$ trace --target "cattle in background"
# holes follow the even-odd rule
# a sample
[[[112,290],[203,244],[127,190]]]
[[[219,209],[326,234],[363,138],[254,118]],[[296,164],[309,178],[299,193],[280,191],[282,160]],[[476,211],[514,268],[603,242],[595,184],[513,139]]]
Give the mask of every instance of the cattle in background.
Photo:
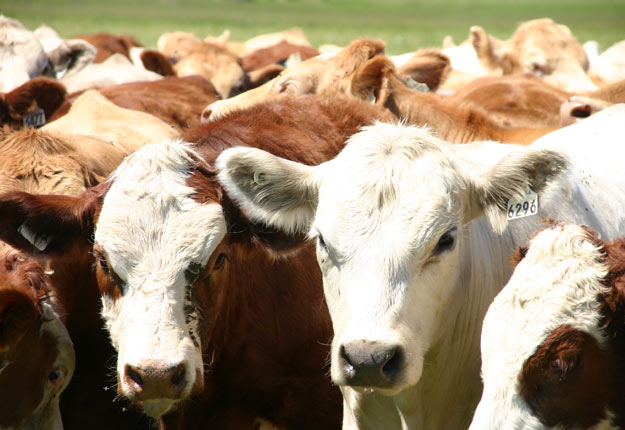
[[[625,178],[621,162],[625,148],[620,128],[625,116],[625,106],[615,105],[579,124],[556,131],[525,147],[487,142],[462,145],[449,144],[433,137],[425,130],[412,126],[378,123],[351,137],[344,150],[334,159],[315,167],[293,163],[254,148],[234,148],[223,151],[217,160],[218,177],[227,192],[251,219],[286,232],[316,238],[317,257],[324,279],[324,289],[335,333],[332,345],[331,379],[342,388],[344,399],[344,429],[378,429],[467,428],[481,392],[479,346],[481,321],[490,303],[509,278],[508,255],[540,228],[539,220],[550,217],[589,225],[608,239],[625,234],[625,217],[619,209],[625,204]]]
[[[351,76],[364,62],[376,55],[384,53],[385,46],[383,42],[363,39],[354,41],[344,50],[333,55],[325,56],[321,55],[291,66],[283,71],[279,76],[258,87],[232,98],[217,101],[206,107],[202,114],[203,120],[214,120],[232,111],[245,108],[264,101],[269,97],[280,95],[324,94],[322,93],[334,94],[337,90],[345,94]]]
[[[202,45],[202,40],[198,39],[193,33],[180,31],[162,33],[157,40],[157,47],[160,52],[164,54],[167,58],[171,59],[174,64],[176,63],[198,47]]]
[[[23,26],[20,22],[0,15],[0,63],[3,67],[0,71],[0,92],[8,92],[37,76],[54,76],[54,70],[41,44],[34,34]]]
[[[178,142],[150,145],[128,156],[108,181],[76,197],[10,193],[0,198],[0,238],[30,253],[49,255],[73,268],[90,292],[99,289],[102,296],[102,314],[117,353],[118,391],[154,418],[163,415],[161,422],[167,428],[252,428],[259,417],[281,428],[337,428],[340,424],[340,396],[327,377],[327,343],[332,333],[310,245],[300,254],[278,258],[266,248],[278,249],[285,236],[250,222],[234,203],[224,196],[211,164],[223,148],[236,144],[258,146],[309,164],[317,164],[334,156],[342,147],[347,136],[378,118],[389,119],[388,113],[364,102],[336,97],[326,100],[310,97],[272,101],[189,131],[184,137],[197,143],[193,145]],[[27,240],[16,229],[23,224],[32,234]],[[153,338],[155,324],[159,324],[158,339]]]
[[[174,70],[178,76],[200,75],[208,79],[216,88],[222,98],[226,98],[234,96],[250,88],[249,78],[241,65],[241,61],[237,55],[232,52],[226,47],[220,44],[202,42],[194,47],[174,65]]]
[[[60,78],[66,74],[76,72],[94,62],[96,55],[96,48],[84,40],[76,39],[62,39],[55,30],[46,25],[42,25],[33,32],[40,42],[53,67],[55,77]]]
[[[59,430],[63,428],[59,406],[59,398],[73,376],[75,364],[75,356],[73,346],[64,324],[64,291],[56,291],[43,267],[33,260],[19,254],[13,253],[0,257],[0,397],[2,404],[0,411],[0,424],[1,428]]]
[[[319,51],[310,46],[303,46],[292,44],[282,39],[281,41],[273,45],[262,48],[252,51],[241,57],[242,65],[243,69],[248,72],[259,69],[274,64],[279,64],[284,65],[285,61],[294,55],[298,55],[299,61],[304,61],[319,55]]]
[[[625,242],[622,238],[612,242],[602,241],[588,228],[570,224],[558,224],[546,228],[531,239],[528,247],[519,248],[515,256],[516,267],[511,278],[490,306],[483,323],[481,344],[484,390],[470,429],[491,430],[507,428],[543,430],[554,428],[625,428],[625,383],[623,359],[625,355],[625,292],[623,286],[625,267]]]
[[[7,93],[0,94],[0,125],[6,132],[20,129],[24,127],[39,127],[43,125],[52,117],[54,112],[62,105],[65,100],[67,92],[64,86],[53,79],[44,77],[36,77]]]
[[[160,80],[149,82],[137,82],[122,84],[104,88],[98,91],[102,95],[119,107],[145,112],[158,118],[180,131],[199,121],[201,113],[206,105],[219,99],[218,93],[209,81],[200,76],[190,76],[186,77],[167,77]],[[65,114],[71,106],[74,95],[72,95],[65,104],[61,106],[51,121]]]
[[[473,45],[482,63],[491,68],[498,67],[502,69],[504,74],[525,73],[531,73],[541,78],[548,84],[560,89],[571,92],[579,92],[592,91],[598,88],[590,79],[586,73],[589,66],[587,57],[583,47],[572,34],[567,26],[559,24],[547,18],[524,21],[515,31],[510,39],[504,42],[486,34],[482,29],[482,36],[473,39]]]
[[[625,80],[625,39],[612,45],[607,50],[592,57],[589,56],[590,64],[588,73],[591,79],[601,86],[610,84]]]
[[[503,126],[484,109],[471,103],[460,103],[456,100],[431,93],[425,93],[409,88],[397,74],[393,62],[387,57],[379,55],[362,64],[348,79],[349,83],[345,86],[351,94],[359,98],[374,100],[376,104],[386,107],[398,118],[403,120],[407,123],[430,127],[437,136],[450,142],[463,143],[480,140],[492,140],[505,143],[529,144],[538,138],[554,130],[556,128],[524,127],[511,128]]]
[[[605,86],[594,92],[583,95],[579,95],[573,96],[561,104],[560,111],[560,121],[563,126],[569,125],[575,123],[596,113],[615,103],[625,103],[625,79],[624,80]]]
[[[131,35],[117,35],[100,32],[102,33],[88,34],[82,34],[73,37],[76,39],[80,39],[86,41],[97,49],[97,53],[94,60],[94,63],[101,63],[112,55],[116,53],[120,54],[130,59],[130,50],[134,47],[140,47],[144,46]]]
[[[102,63],[92,64],[75,73],[63,76],[60,81],[67,89],[69,94],[90,89],[96,89],[128,82],[147,81],[152,81],[164,78],[160,74],[147,70],[142,66],[137,66],[128,58],[120,54],[113,54]]]
[[[120,149],[128,154],[147,143],[175,139],[179,134],[176,129],[154,116],[147,113],[120,107],[110,101],[96,90],[90,90],[79,96],[72,105],[67,114],[46,124],[42,129],[59,134],[72,134],[93,136],[109,143],[109,145]]]

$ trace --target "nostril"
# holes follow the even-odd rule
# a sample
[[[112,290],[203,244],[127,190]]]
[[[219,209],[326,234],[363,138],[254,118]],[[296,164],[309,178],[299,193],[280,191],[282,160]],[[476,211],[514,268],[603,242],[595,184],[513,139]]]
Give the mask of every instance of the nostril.
[[[144,381],[140,374],[136,369],[129,365],[126,365],[125,370],[126,377],[127,381],[130,381],[134,383],[139,388],[143,387],[144,383]]]
[[[203,121],[207,121],[209,120],[213,110],[207,107],[202,111],[201,118]]]
[[[385,377],[389,379],[393,379],[396,374],[400,371],[403,359],[403,355],[401,351],[398,347],[396,347],[389,351],[385,363],[382,368],[382,373]]]
[[[354,366],[346,352],[345,347],[341,345],[339,353],[342,360],[342,364],[343,370],[346,376],[350,378],[355,376],[356,372]]]
[[[582,106],[579,106],[571,110],[571,116],[578,118],[586,118],[590,116],[591,114],[591,110],[590,106],[586,105]]]
[[[184,388],[186,384],[186,370],[184,366],[185,365],[181,365],[177,371],[175,371],[175,372],[171,379],[172,384],[176,387],[180,389]]]

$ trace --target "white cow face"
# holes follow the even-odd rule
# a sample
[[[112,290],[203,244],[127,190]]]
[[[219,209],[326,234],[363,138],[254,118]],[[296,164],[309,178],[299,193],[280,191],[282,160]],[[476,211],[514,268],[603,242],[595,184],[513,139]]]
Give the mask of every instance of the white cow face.
[[[540,232],[531,242],[527,253],[517,266],[511,279],[492,303],[484,320],[482,332],[482,372],[484,390],[470,429],[481,430],[541,430],[567,428],[608,429],[604,407],[611,383],[609,353],[605,347],[606,339],[601,330],[598,295],[606,289],[601,282],[609,270],[602,258],[602,251],[587,230],[575,225],[559,225]]]
[[[424,356],[440,339],[453,319],[444,317],[458,302],[459,292],[456,287],[467,257],[465,230],[470,220],[486,211],[493,225],[500,230],[506,226],[502,216],[508,197],[520,193],[529,182],[536,188],[542,188],[545,175],[535,174],[537,170],[558,171],[553,165],[562,165],[562,159],[548,151],[538,151],[502,160],[501,168],[471,177],[472,169],[454,155],[452,146],[433,137],[426,130],[415,127],[378,123],[351,137],[347,146],[335,159],[316,167],[308,167],[272,156],[259,150],[235,148],[223,152],[217,161],[221,183],[251,217],[288,231],[306,231],[317,240],[317,256],[324,278],[325,293],[335,332],[332,348],[332,378],[336,384],[380,389],[383,393],[393,394],[419,382],[424,364]]]
[[[200,161],[185,143],[175,143],[146,146],[125,160],[113,176],[113,183],[105,197],[96,228],[94,252],[98,263],[98,282],[102,294],[102,313],[118,356],[117,368],[120,394],[141,405],[148,415],[158,416],[166,412],[177,401],[203,388],[203,368],[198,323],[201,318],[201,306],[194,292],[194,284],[225,232],[225,220],[218,204],[199,204],[193,197],[196,191],[186,184],[192,165]]]

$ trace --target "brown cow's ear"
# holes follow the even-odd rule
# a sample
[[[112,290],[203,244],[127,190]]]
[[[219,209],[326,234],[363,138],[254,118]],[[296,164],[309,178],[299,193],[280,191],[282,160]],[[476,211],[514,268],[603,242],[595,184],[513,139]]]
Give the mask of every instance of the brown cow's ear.
[[[353,95],[361,99],[370,101],[376,104],[383,105],[390,94],[390,87],[389,82],[395,73],[395,67],[391,60],[385,56],[376,56],[363,64],[357,69],[351,79],[350,86],[350,90]]]
[[[159,51],[146,49],[141,52],[140,57],[143,65],[146,69],[154,72],[159,74],[163,76],[177,76],[170,61],[161,53]]]
[[[44,110],[46,120],[50,118],[53,114],[64,102],[67,94],[65,87],[60,83],[54,79],[43,77],[37,77],[32,79],[15,89],[5,95],[6,104],[10,107],[11,115],[16,119],[21,119],[36,106]]]
[[[284,66],[277,64],[270,64],[259,69],[248,72],[248,74],[250,81],[250,87],[255,88],[277,77],[281,72],[285,70]]]
[[[0,195],[0,239],[17,249],[32,255],[43,255],[62,254],[68,251],[78,241],[85,243],[90,243],[94,230],[94,219],[96,211],[100,207],[103,191],[109,187],[109,183],[104,183],[87,191],[79,196],[47,195],[37,195],[21,192],[13,192]]]
[[[423,83],[427,85],[430,91],[435,91],[447,77],[451,68],[449,58],[440,51],[433,49],[419,50],[407,63],[402,66],[397,68],[397,73],[400,78],[410,77],[415,81],[419,83]]]
[[[36,305],[37,301],[34,295],[30,296],[19,290],[11,288],[9,289],[0,290],[0,354],[19,342],[26,332],[30,329],[37,319],[40,313]]]

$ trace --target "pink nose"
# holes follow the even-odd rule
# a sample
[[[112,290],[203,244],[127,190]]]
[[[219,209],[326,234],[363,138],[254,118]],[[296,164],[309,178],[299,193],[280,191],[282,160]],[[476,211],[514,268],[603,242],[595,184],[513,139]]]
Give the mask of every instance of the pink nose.
[[[138,366],[126,365],[124,369],[124,380],[128,387],[131,394],[132,400],[139,400],[143,401],[153,399],[178,399],[182,398],[188,382],[186,376],[186,365],[182,363],[175,365],[167,365],[159,360],[150,360],[139,363]]]

